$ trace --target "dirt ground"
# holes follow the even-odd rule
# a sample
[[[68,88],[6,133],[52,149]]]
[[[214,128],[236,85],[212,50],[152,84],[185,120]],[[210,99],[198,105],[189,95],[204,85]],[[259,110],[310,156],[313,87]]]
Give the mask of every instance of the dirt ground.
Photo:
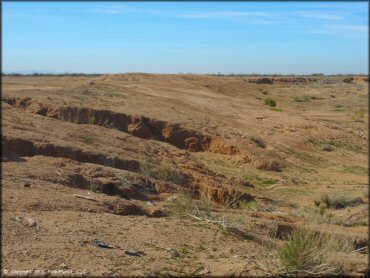
[[[288,77],[271,77],[136,74],[89,76],[2,76],[2,275],[129,276],[264,276],[278,273],[280,265],[273,252],[285,244],[296,227],[306,223],[305,212],[319,208],[324,195],[332,199],[353,200],[342,206],[324,208],[325,219],[314,223],[318,233],[335,234],[353,244],[353,251],[337,255],[342,267],[341,274],[364,276],[368,270],[368,79],[361,77],[332,76]],[[200,208],[206,197],[209,206],[206,217],[188,213],[177,213],[181,208],[181,201],[190,193]],[[94,246],[94,239],[109,244],[110,249]],[[269,99],[277,103],[269,105]]]

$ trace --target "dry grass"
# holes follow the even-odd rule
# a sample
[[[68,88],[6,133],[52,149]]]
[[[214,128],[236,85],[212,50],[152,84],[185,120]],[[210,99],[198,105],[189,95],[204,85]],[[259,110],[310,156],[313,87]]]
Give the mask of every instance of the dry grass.
[[[145,156],[140,162],[139,170],[142,175],[144,175],[146,182],[147,185],[148,183],[150,178],[171,182],[178,184],[179,184],[183,181],[183,177],[181,173],[174,169],[171,165],[171,164],[165,161],[160,161],[160,162],[150,157]]]
[[[344,208],[348,206],[354,206],[362,203],[363,202],[361,197],[342,196],[336,195],[330,196],[326,194],[322,195],[320,199],[315,201],[315,205],[319,207],[326,208],[330,208],[339,209]]]
[[[314,209],[305,211],[303,218],[304,222],[300,227],[299,225],[282,245],[278,245],[270,246],[269,251],[258,258],[255,258],[253,262],[257,268],[261,270],[265,275],[274,276],[324,276],[339,275],[343,274],[344,261],[343,259],[347,254],[355,252],[353,243],[351,238],[339,234],[323,232],[318,224],[322,223],[323,217],[317,208]],[[274,230],[272,226],[267,235],[274,239]],[[262,260],[267,260],[269,264],[264,264]]]
[[[347,253],[353,251],[353,246],[349,239],[331,234],[324,234],[310,228],[309,225],[304,225],[296,229],[285,244],[281,248],[278,252],[278,255],[285,272],[288,274],[299,275],[338,275],[342,273],[342,263],[340,259],[340,253]]]
[[[221,204],[223,209],[236,208],[237,208],[240,206],[240,202],[243,196],[243,193],[235,191],[225,196],[222,200]]]
[[[194,200],[195,193],[194,191],[184,190],[177,195],[175,200],[171,203],[171,211],[173,215],[183,217],[194,216],[201,219],[212,218],[212,204],[211,197],[205,193],[201,193],[199,200]]]

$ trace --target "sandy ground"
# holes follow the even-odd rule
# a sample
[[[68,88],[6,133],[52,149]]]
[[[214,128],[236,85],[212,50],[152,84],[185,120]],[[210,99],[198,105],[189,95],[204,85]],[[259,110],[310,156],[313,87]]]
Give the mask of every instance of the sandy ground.
[[[303,78],[289,77],[259,78],[198,75],[171,75],[125,74],[95,76],[7,76],[3,77],[2,100],[2,255],[3,274],[99,276],[104,275],[131,276],[197,276],[243,276],[266,275],[277,269],[269,254],[283,245],[292,230],[303,223],[302,212],[308,208],[315,208],[315,202],[326,194],[333,198],[344,196],[358,201],[340,209],[326,208],[325,215],[331,214],[336,221],[315,224],[319,232],[334,232],[352,242],[354,250],[368,246],[368,82],[358,78],[347,80],[344,76]],[[194,200],[207,196],[211,201],[211,210],[218,220],[209,222],[174,213],[178,201],[187,188],[195,193]],[[344,275],[362,275],[368,272],[366,248],[361,252],[342,254]],[[95,239],[109,244],[113,248],[101,248],[91,244]],[[233,230],[216,222],[221,218],[233,223]],[[268,96],[277,102],[276,108],[266,105],[264,101]],[[238,198],[235,207],[226,205],[232,198]],[[77,198],[76,194],[90,199]],[[277,227],[275,234],[269,232]]]

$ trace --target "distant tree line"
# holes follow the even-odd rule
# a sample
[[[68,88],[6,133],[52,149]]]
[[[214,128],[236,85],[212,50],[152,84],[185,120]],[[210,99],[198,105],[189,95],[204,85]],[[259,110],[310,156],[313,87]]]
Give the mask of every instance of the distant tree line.
[[[92,73],[94,74],[76,73],[60,73],[56,74],[50,73],[34,73],[30,74],[12,73],[2,73],[3,76],[24,76],[41,77],[45,77],[49,76],[58,77],[64,76],[75,77],[94,77],[101,76],[104,74],[100,74]]]
[[[322,77],[326,76],[330,77],[341,76],[367,76],[367,74],[326,74],[320,73],[304,74],[298,75],[300,74],[263,74],[251,73],[247,74],[243,73],[235,74],[226,74],[219,73],[215,74],[207,74],[211,76],[212,76],[241,77],[279,77],[283,76],[288,77],[313,77]]]

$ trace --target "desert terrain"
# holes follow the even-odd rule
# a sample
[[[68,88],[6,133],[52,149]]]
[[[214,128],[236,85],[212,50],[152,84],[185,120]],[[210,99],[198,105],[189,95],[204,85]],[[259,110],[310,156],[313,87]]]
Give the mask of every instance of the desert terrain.
[[[362,76],[227,76],[180,74],[176,75],[134,73],[110,75],[78,75],[2,76],[2,275],[131,276],[250,276],[295,275],[344,275],[364,276],[368,273],[368,78]]]

